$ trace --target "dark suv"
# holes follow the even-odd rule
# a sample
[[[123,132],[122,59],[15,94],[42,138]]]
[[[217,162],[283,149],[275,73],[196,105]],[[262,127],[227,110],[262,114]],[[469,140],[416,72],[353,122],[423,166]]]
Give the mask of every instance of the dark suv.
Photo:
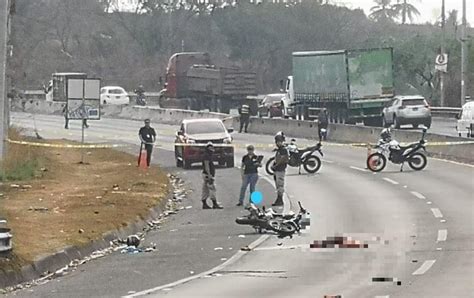
[[[234,149],[232,145],[232,138],[230,134],[233,130],[227,129],[221,120],[216,118],[210,118],[208,119],[203,119],[183,120],[180,129],[176,134],[175,145],[175,155],[177,167],[182,167],[186,169],[191,167],[192,163],[202,162],[205,147],[208,142],[212,142],[215,148],[214,159],[219,162],[219,165],[225,165],[228,167],[234,167]]]

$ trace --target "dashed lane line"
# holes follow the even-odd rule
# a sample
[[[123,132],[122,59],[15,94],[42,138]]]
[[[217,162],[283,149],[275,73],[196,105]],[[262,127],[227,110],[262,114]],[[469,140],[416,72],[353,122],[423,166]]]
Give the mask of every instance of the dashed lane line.
[[[442,218],[443,216],[443,215],[440,210],[439,208],[431,208],[431,210],[435,218]]]
[[[441,229],[443,230],[438,230],[437,242],[442,242],[447,240],[448,231],[445,229]]]
[[[389,178],[384,177],[383,179],[388,182],[392,184],[397,185],[400,183]]]
[[[415,191],[411,191],[411,194],[418,198],[418,199],[422,199],[422,200],[426,199],[426,197],[420,193]]]
[[[412,273],[412,275],[422,275],[426,273],[433,265],[436,261],[437,260],[428,260],[424,262],[417,270]]]
[[[353,166],[350,166],[351,169],[363,172],[367,172],[367,170],[365,169]]]

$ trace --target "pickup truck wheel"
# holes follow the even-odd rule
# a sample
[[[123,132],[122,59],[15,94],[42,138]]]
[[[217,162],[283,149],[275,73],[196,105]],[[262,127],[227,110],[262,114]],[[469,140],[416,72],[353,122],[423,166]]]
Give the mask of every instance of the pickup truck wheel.
[[[183,162],[179,159],[176,158],[176,167],[181,168],[179,167],[183,167]]]
[[[229,168],[233,168],[234,166],[234,157],[230,157],[232,158],[228,158],[226,162],[226,166]]]
[[[192,162],[191,164],[191,162],[183,158],[182,162],[183,164],[183,168],[186,169],[190,169],[191,167]]]

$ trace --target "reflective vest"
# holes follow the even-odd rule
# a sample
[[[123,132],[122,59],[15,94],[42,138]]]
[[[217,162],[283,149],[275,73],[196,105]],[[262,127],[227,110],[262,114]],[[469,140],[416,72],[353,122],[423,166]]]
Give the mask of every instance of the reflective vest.
[[[249,105],[244,104],[244,105],[241,106],[241,115],[248,114],[250,113],[250,109]]]

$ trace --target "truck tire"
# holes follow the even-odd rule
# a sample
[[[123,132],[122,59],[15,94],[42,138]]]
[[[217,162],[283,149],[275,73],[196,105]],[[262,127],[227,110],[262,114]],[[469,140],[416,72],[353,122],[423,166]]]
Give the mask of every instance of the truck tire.
[[[232,158],[228,158],[226,162],[226,167],[231,168],[235,167],[234,166],[234,157],[230,157]]]

